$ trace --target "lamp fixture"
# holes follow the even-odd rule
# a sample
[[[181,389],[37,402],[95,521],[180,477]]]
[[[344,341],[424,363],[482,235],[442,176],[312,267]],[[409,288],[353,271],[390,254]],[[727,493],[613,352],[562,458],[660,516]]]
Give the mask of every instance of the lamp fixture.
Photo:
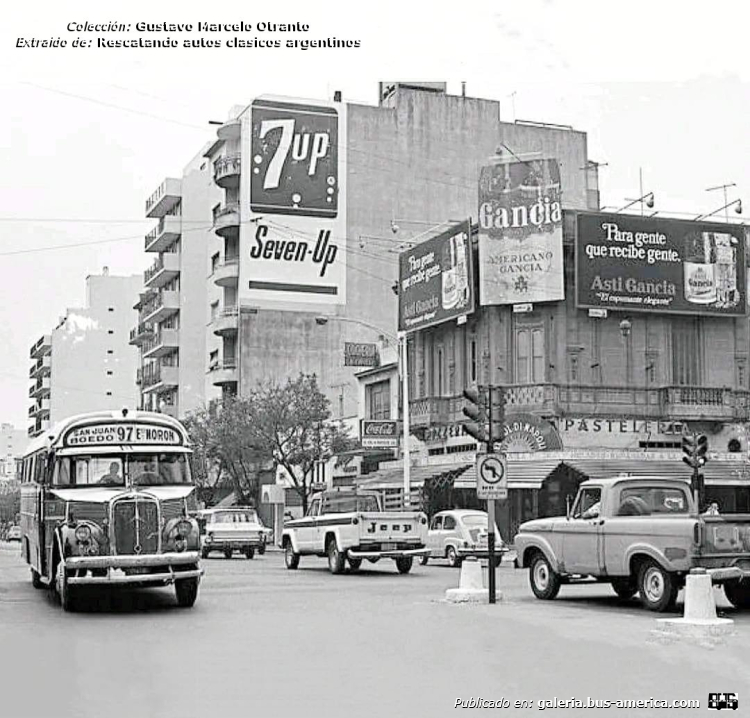
[[[628,204],[614,211],[618,213],[638,203],[641,203],[641,209],[644,205],[650,209],[654,207],[655,197],[653,192],[649,192],[636,199],[630,200]]]
[[[712,216],[724,210],[728,210],[728,208],[734,205],[734,212],[741,215],[743,211],[742,200],[739,198],[728,203],[714,211],[706,214],[699,215],[695,217],[694,221],[702,220]],[[729,221],[728,215],[725,211],[725,217],[726,221]]]

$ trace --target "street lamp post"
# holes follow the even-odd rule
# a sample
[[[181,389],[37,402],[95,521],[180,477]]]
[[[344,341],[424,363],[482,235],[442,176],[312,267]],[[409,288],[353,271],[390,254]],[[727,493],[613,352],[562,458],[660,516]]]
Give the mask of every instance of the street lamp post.
[[[316,316],[316,322],[320,325],[325,325],[329,320],[333,320],[357,324],[375,331],[397,344],[399,349],[399,372],[402,384],[402,406],[403,440],[402,444],[404,468],[403,490],[404,494],[404,508],[408,508],[410,504],[411,483],[410,478],[410,430],[408,374],[407,335],[402,331],[397,336],[377,326],[365,321],[348,317],[334,315]]]

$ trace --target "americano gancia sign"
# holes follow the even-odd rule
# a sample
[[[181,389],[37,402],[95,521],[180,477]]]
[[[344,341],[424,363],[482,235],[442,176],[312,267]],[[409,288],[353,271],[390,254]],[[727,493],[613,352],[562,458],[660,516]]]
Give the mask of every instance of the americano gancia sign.
[[[691,314],[740,316],[746,314],[746,229],[740,225],[597,213],[578,213],[577,220],[576,262],[576,303],[580,307]]]

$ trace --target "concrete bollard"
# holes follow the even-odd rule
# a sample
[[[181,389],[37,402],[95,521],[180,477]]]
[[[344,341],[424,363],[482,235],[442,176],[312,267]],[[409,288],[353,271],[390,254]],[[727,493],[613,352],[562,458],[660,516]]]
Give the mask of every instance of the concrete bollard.
[[[489,602],[489,595],[488,588],[484,585],[482,565],[476,557],[469,557],[463,560],[461,565],[459,585],[458,589],[448,589],[446,592],[446,600],[457,603],[470,602]],[[496,599],[502,599],[502,593],[496,589]]]
[[[733,623],[731,619],[717,618],[715,601],[711,576],[704,568],[692,569],[686,579],[685,592],[685,605],[683,618],[657,619],[662,626],[671,633],[695,637],[704,637],[721,635],[725,634]]]

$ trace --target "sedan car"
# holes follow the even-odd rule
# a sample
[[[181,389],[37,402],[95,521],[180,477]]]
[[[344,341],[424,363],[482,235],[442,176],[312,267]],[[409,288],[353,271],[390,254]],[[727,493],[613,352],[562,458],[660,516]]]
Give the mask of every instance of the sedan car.
[[[263,525],[254,508],[231,507],[204,510],[198,513],[199,525],[201,529],[201,553],[203,558],[207,558],[211,552],[222,552],[226,558],[231,558],[235,551],[241,552],[249,559],[253,558],[256,551],[261,555],[265,552],[271,531]]]
[[[14,525],[9,528],[7,535],[7,541],[16,541],[21,542],[21,529],[19,525]]]
[[[449,510],[435,514],[430,524],[426,546],[431,550],[429,556],[422,559],[422,564],[426,564],[430,558],[445,558],[452,567],[459,567],[465,557],[489,558],[488,539],[488,516],[486,512],[475,510]],[[502,556],[508,549],[495,525],[495,565],[501,562]]]

